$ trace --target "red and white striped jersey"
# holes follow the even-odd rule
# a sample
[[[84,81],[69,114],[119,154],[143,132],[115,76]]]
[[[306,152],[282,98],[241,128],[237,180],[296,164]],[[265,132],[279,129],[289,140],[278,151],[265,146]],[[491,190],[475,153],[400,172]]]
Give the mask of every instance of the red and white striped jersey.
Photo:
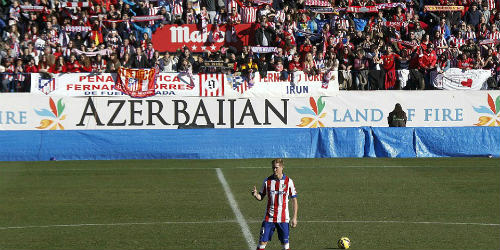
[[[448,44],[445,38],[443,36],[441,39],[437,40],[436,39],[434,43],[436,50],[436,54],[439,55],[445,52],[447,49],[442,47],[447,47],[448,45]]]
[[[278,12],[276,13],[274,21],[279,23],[283,23],[285,20],[286,15],[285,11],[281,10],[280,11],[276,11]]]
[[[13,64],[10,65],[10,66],[6,68],[5,72],[10,74],[4,74],[4,79],[9,80],[7,81],[12,81],[14,78],[14,73],[13,75],[15,68]]]
[[[496,32],[493,32],[488,35],[488,39],[497,40],[499,40],[500,38],[500,32],[498,31],[494,31]]]
[[[171,5],[173,9],[172,13],[174,16],[177,15],[181,15],[183,14],[182,1],[183,0],[172,0],[172,1]]]
[[[465,38],[468,39],[476,39],[476,33],[472,31],[469,31],[465,33]]]
[[[443,37],[445,35],[445,31],[446,31],[445,27],[442,27],[440,24],[439,27],[438,25],[436,29]]]
[[[459,48],[466,43],[466,40],[462,38],[459,38],[454,37],[450,38],[450,43],[454,43],[456,48]]]
[[[340,28],[340,29],[347,30],[348,30],[350,25],[348,20],[346,19],[341,18],[341,19],[338,20],[338,21]]]
[[[488,9],[491,10],[496,8],[496,0],[490,0],[486,1],[488,2]]]
[[[226,11],[228,14],[232,14],[232,9],[235,8],[236,8],[236,11],[238,11],[238,5],[236,1],[234,0],[226,0],[226,5],[225,3],[226,9]]]
[[[256,22],[257,12],[257,7],[249,7],[246,6],[241,8],[241,15],[242,23],[254,23]]]
[[[298,195],[297,194],[294,183],[290,177],[284,175],[280,181],[271,174],[264,182],[260,191],[261,196],[263,197],[267,195],[268,199],[264,221],[268,222],[281,223],[283,222],[288,223],[290,220],[289,214],[288,203],[289,197],[294,198]]]
[[[239,14],[235,14],[237,15],[230,15],[228,18],[228,22],[229,20],[230,24],[237,24],[241,23],[241,15]]]
[[[150,6],[148,10],[149,15],[157,15],[159,11],[160,7],[156,7]],[[156,21],[149,21],[149,25],[154,25],[154,22]]]
[[[332,45],[336,46],[340,43],[341,43],[344,36],[343,33],[340,33],[339,36],[335,36],[333,39],[333,43]]]

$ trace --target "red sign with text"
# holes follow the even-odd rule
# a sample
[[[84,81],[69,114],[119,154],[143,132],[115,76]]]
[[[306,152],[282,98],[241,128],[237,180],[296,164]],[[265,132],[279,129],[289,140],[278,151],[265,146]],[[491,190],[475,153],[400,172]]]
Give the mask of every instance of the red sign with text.
[[[185,25],[165,25],[163,28],[156,30],[152,37],[153,48],[161,52],[173,52],[186,46],[193,52],[203,52],[207,50],[213,52],[220,50],[220,46],[232,46],[240,50],[241,50],[243,46],[252,45],[256,28],[256,24],[222,25],[218,27],[215,25],[208,25],[206,29],[203,29],[199,26],[195,24],[189,24]]]

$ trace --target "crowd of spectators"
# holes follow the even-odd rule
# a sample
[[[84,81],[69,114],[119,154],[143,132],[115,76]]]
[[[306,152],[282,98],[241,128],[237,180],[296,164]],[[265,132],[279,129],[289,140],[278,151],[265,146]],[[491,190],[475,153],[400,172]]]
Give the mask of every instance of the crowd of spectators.
[[[334,9],[321,8],[311,9],[305,0],[158,0],[154,1],[132,0],[91,0],[77,3],[54,0],[32,0],[18,1],[0,0],[0,54],[1,92],[29,91],[29,73],[42,72],[51,74],[67,72],[102,72],[113,73],[121,66],[137,68],[158,67],[161,72],[191,71],[195,73],[215,70],[204,66],[206,61],[223,61],[231,66],[220,70],[225,72],[246,74],[257,73],[264,74],[268,71],[280,71],[285,78],[293,71],[303,71],[309,74],[327,73],[338,70],[338,78],[341,89],[356,90],[381,89],[432,89],[430,82],[431,73],[442,73],[450,68],[491,70],[493,77],[488,80],[489,88],[496,88],[500,67],[500,13],[495,0],[327,0]],[[256,23],[254,43],[239,50],[233,47],[224,47],[216,52],[192,53],[187,47],[172,53],[155,51],[151,39],[153,32],[167,24],[194,24],[205,25],[209,23],[217,25],[248,23]],[[368,13],[346,11],[346,6],[372,6],[388,2],[405,4]],[[425,11],[425,5],[464,6],[464,11]],[[133,16],[161,15],[164,19],[142,22],[128,22]],[[274,47],[278,48],[272,53],[252,53],[251,46]],[[402,87],[398,73],[399,69],[408,69],[406,85]],[[76,26],[85,26],[89,29],[70,29]],[[108,20],[126,20],[121,22],[113,22]]]

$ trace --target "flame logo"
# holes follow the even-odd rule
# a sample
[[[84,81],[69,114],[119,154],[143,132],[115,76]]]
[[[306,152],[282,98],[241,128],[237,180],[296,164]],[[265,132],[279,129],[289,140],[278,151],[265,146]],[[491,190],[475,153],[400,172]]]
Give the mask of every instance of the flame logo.
[[[50,130],[56,130],[59,128],[60,130],[64,130],[63,126],[60,122],[66,119],[66,115],[63,115],[64,110],[66,105],[62,103],[62,98],[58,100],[57,105],[56,105],[54,101],[51,97],[49,100],[50,111],[46,109],[37,110],[37,109],[34,110],[38,115],[43,117],[47,117],[50,119],[42,119],[40,122],[40,126],[36,127],[38,129],[45,129],[50,127],[49,131]]]
[[[476,112],[482,114],[486,114],[484,115],[479,117],[479,122],[473,125],[480,126],[500,126],[500,96],[498,96],[494,102],[492,97],[488,94],[487,102],[489,107],[484,106],[474,107],[473,108]]]
[[[301,127],[305,127],[307,126],[310,128],[325,127],[323,123],[319,120],[326,116],[326,112],[322,113],[323,110],[325,106],[325,102],[322,99],[322,97],[319,97],[317,101],[312,97],[310,97],[309,102],[310,103],[310,107],[302,106],[304,107],[299,108],[295,107],[296,111],[301,114],[308,115],[312,115],[301,118],[301,123],[295,126]]]

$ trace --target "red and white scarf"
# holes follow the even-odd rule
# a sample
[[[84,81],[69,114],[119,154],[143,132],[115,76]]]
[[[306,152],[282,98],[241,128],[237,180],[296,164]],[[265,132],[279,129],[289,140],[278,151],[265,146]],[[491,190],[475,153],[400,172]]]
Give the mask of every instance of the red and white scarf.
[[[85,7],[90,7],[91,5],[91,3],[89,2],[61,2],[60,5],[61,8],[65,8],[80,7],[80,8]]]
[[[407,41],[406,41],[399,39],[391,38],[390,41],[393,42],[401,43],[401,44],[412,47],[418,46],[418,43]]]
[[[24,5],[20,6],[22,11],[27,12],[42,12],[46,11],[46,7],[44,6],[35,6],[27,5]]]
[[[91,57],[99,55],[107,55],[111,54],[112,51],[108,49],[101,50],[93,52],[87,52],[76,49],[73,49],[73,53],[74,52],[78,55],[83,54],[87,56]]]
[[[91,26],[65,26],[64,29],[67,32],[86,32],[91,31]]]
[[[377,6],[351,6],[347,7],[347,12],[354,13],[374,13],[378,12],[378,10]]]

